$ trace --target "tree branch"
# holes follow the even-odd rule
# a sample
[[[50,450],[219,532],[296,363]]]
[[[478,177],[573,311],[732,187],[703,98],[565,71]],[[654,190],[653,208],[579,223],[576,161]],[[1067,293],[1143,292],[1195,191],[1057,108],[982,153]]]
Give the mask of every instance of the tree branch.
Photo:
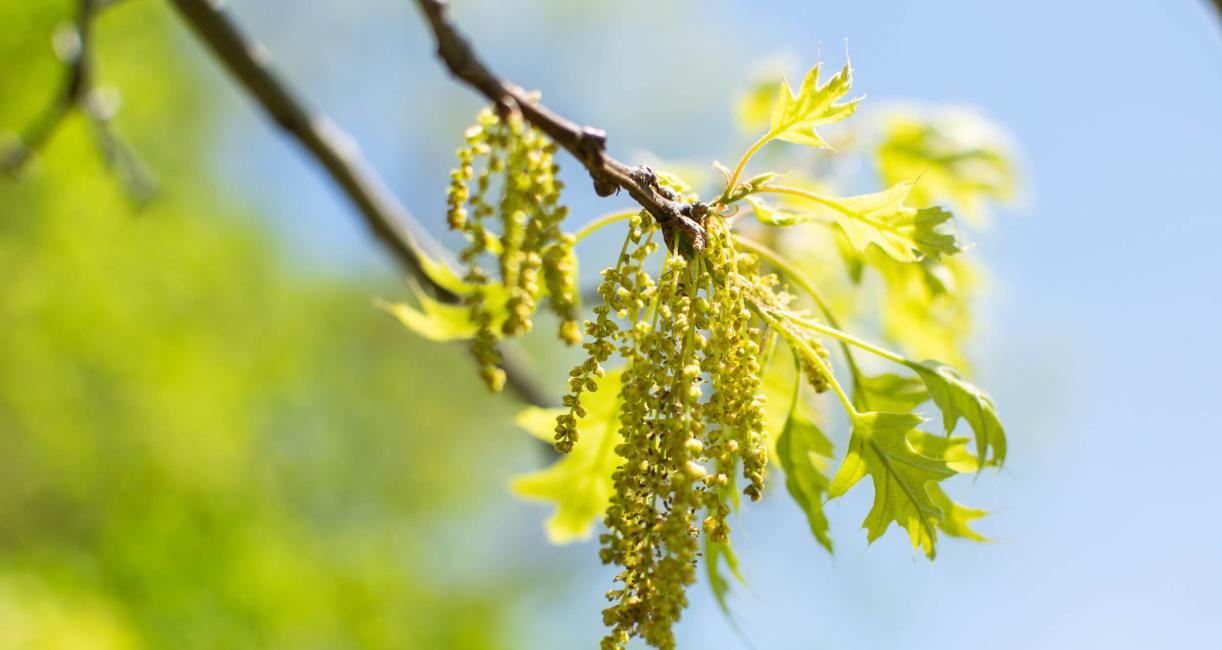
[[[367,162],[354,140],[323,115],[313,114],[296,98],[269,65],[267,52],[257,43],[248,41],[217,3],[206,0],[171,0],[179,13],[228,71],[258,102],[279,127],[295,139],[321,164],[358,208],[367,226],[377,238],[411,274],[419,278],[443,298],[454,298],[448,292],[431,282],[423,270],[421,249],[413,230],[420,230],[407,210],[400,204]]]
[[[0,170],[16,176],[25,165],[51,138],[72,110],[78,110],[88,118],[94,129],[108,167],[117,173],[129,194],[139,203],[144,203],[154,192],[156,183],[127,145],[115,132],[111,123],[114,112],[113,107],[95,92],[93,72],[93,27],[97,14],[121,0],[79,0],[72,24],[57,30],[55,38],[57,54],[64,62],[64,76],[60,90],[48,105],[19,138],[16,146],[0,155]]]
[[[702,249],[706,240],[702,221],[708,208],[703,203],[683,203],[670,190],[659,185],[647,165],[633,169],[605,153],[606,133],[599,129],[581,126],[551,111],[538,102],[533,100],[520,88],[494,75],[477,56],[469,42],[445,16],[445,0],[417,0],[418,5],[431,27],[436,39],[438,55],[453,75],[505,110],[516,110],[528,121],[564,148],[585,166],[593,180],[596,193],[601,196],[608,196],[622,189],[651,214],[662,228],[669,248],[675,249],[673,234],[677,231],[684,233],[696,250]]]
[[[384,247],[391,252],[401,266],[428,287],[440,299],[454,301],[458,298],[432,280],[423,270],[420,240],[425,237],[422,230],[365,159],[354,140],[323,115],[310,112],[291,92],[270,66],[266,52],[256,43],[247,40],[234,23],[221,9],[218,2],[207,0],[170,0],[181,16],[233,76],[287,134],[298,141],[317,162],[321,164],[358,209],[367,227]],[[524,400],[537,405],[547,405],[551,402],[524,370],[509,360],[514,357],[507,355],[502,366],[506,373],[508,385]]]

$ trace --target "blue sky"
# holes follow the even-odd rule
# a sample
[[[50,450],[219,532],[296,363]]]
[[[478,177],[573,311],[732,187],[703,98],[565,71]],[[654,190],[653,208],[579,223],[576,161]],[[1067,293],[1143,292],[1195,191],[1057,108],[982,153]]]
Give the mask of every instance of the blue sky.
[[[987,259],[999,281],[982,347],[980,382],[993,392],[1012,437],[1009,468],[957,491],[964,499],[996,511],[980,527],[995,544],[945,543],[935,564],[915,555],[895,530],[868,549],[858,525],[867,507],[868,487],[831,508],[838,553],[831,559],[813,543],[797,508],[781,497],[745,511],[738,546],[753,592],[736,591],[734,612],[757,648],[863,648],[1198,647],[1216,637],[1211,621],[1222,608],[1222,508],[1215,476],[1222,453],[1222,433],[1213,410],[1222,400],[1218,335],[1222,330],[1222,206],[1222,24],[1206,2],[1190,0],[978,2],[742,2],[693,0],[596,2],[455,0],[456,12],[497,68],[523,85],[542,88],[550,105],[578,120],[606,128],[615,154],[628,159],[646,149],[666,158],[729,159],[744,144],[731,125],[728,99],[743,86],[755,61],[781,53],[806,66],[820,53],[837,66],[848,38],[859,88],[871,102],[898,99],[971,104],[1010,130],[1021,147],[1032,191],[1022,211],[1002,212],[972,253]],[[308,0],[289,22],[276,2],[250,0],[237,11],[311,100],[353,133],[412,210],[440,236],[443,186],[454,139],[479,102],[443,75],[409,2]],[[216,158],[227,177],[280,226],[295,258],[330,268],[388,269],[325,180],[241,101],[230,99],[231,127]],[[598,631],[602,584],[591,576],[558,605],[545,599],[523,605],[541,617],[528,638],[542,647],[584,646]],[[738,647],[702,584],[680,632],[683,647]],[[605,578],[589,545],[545,552]],[[604,212],[582,181],[570,191],[579,214]]]

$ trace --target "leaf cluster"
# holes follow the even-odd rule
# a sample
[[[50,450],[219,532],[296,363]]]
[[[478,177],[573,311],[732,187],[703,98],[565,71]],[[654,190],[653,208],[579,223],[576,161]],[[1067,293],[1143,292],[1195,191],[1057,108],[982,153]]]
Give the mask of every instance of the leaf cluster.
[[[674,646],[670,626],[680,615],[701,535],[710,585],[723,608],[730,583],[722,568],[741,578],[725,515],[738,505],[738,488],[754,500],[763,496],[766,466],[773,462],[783,471],[786,490],[805,515],[814,539],[830,552],[834,548],[824,505],[869,478],[875,495],[863,525],[871,542],[897,523],[917,548],[933,559],[940,534],[982,540],[970,525],[986,513],[951,500],[945,489],[948,478],[1000,465],[1006,456],[1006,436],[991,398],[948,363],[911,357],[851,333],[840,324],[861,316],[868,268],[878,273],[886,292],[880,308],[863,310],[883,322],[883,337],[907,349],[936,349],[960,363],[974,268],[958,257],[965,249],[949,211],[932,200],[966,201],[976,167],[943,163],[937,186],[925,189],[919,176],[891,179],[887,190],[839,197],[815,179],[769,172],[743,178],[751,158],[773,140],[831,150],[819,129],[853,115],[861,99],[845,100],[853,82],[850,64],[822,83],[819,65],[811,69],[796,92],[783,79],[776,87],[767,128],[731,170],[718,166],[726,182],[707,205],[705,250],[668,250],[659,272],[650,270],[656,226],[647,214],[620,213],[593,223],[591,229],[629,220],[629,231],[616,265],[604,271],[593,316],[582,325],[587,359],[572,369],[562,410],[527,409],[518,424],[567,455],[548,468],[515,480],[514,490],[525,497],[553,502],[556,508],[546,527],[551,541],[564,542],[589,536],[601,516],[608,532],[600,536],[603,560],[621,566],[604,620],[612,629],[603,647],[620,648],[634,635],[661,649]],[[411,328],[435,340],[470,337],[473,330],[457,311],[418,295],[419,308],[396,306],[393,311]],[[900,168],[897,151],[918,152],[946,144],[933,131],[918,138],[907,128],[879,149],[888,172]],[[828,427],[836,424],[822,395],[832,395],[843,411],[848,444],[839,460]],[[899,372],[868,372],[863,353],[896,365]],[[676,196],[696,201],[687,184],[660,176]],[[925,406],[941,412],[941,431],[926,430]],[[972,436],[955,435],[964,419]],[[840,262],[838,280],[826,260]],[[824,345],[830,340],[840,349],[834,357]],[[603,367],[618,357],[625,363],[619,368]]]

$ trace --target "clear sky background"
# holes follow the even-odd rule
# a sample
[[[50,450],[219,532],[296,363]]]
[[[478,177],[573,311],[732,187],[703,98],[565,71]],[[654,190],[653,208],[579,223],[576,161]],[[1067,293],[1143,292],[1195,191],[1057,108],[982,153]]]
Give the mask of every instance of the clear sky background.
[[[1219,502],[1222,305],[1222,206],[1222,21],[1201,0],[979,2],[963,0],[822,2],[454,0],[456,15],[497,69],[524,86],[542,88],[549,104],[577,120],[607,129],[615,155],[633,160],[644,152],[695,161],[733,158],[745,142],[731,124],[730,102],[759,60],[780,54],[805,67],[822,55],[836,67],[848,38],[859,89],[870,103],[901,99],[973,105],[1010,130],[1021,147],[1030,191],[1023,209],[1002,211],[972,253],[987,259],[998,281],[981,341],[979,382],[993,392],[1012,439],[1008,466],[956,491],[965,501],[995,510],[979,527],[997,542],[981,545],[947,540],[934,564],[913,553],[897,530],[867,549],[859,524],[868,506],[868,487],[830,508],[838,554],[831,558],[812,541],[798,508],[782,497],[745,509],[736,544],[753,592],[737,589],[731,601],[741,626],[757,648],[1115,648],[1202,647],[1217,642],[1215,621],[1222,608],[1222,507]],[[281,2],[247,0],[235,10],[304,94],[351,132],[417,216],[441,237],[443,189],[457,137],[480,103],[469,91],[448,81],[432,57],[432,46],[407,0],[305,0],[289,15]],[[214,162],[250,202],[269,214],[304,267],[392,271],[330,184],[226,85],[231,123]],[[600,632],[599,611],[608,576],[587,544],[557,550],[540,546],[535,562],[551,558],[584,573],[568,593],[542,593],[521,608],[538,623],[524,633],[528,647],[587,647]],[[681,647],[742,648],[701,583],[680,629]],[[542,508],[514,503],[506,494],[500,525],[541,539]],[[569,193],[580,214],[609,210],[577,176]],[[524,467],[495,467],[506,476]]]

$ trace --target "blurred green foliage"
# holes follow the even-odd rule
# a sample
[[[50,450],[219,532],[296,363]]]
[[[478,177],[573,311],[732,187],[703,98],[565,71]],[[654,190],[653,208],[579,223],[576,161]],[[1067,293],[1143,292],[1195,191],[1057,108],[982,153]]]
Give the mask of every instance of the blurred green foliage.
[[[394,320],[371,308],[369,297],[388,286],[308,274],[292,267],[250,217],[225,202],[201,165],[210,135],[208,84],[201,84],[184,33],[160,3],[133,3],[105,13],[98,24],[99,82],[120,88],[126,100],[116,125],[161,179],[163,192],[149,208],[138,213],[105,167],[86,120],[72,116],[18,181],[0,177],[0,648],[499,648],[509,643],[507,605],[520,587],[510,570],[490,569],[470,580],[446,571],[445,521],[485,514],[488,494],[501,494],[508,471],[487,471],[489,461],[530,450],[507,432],[511,405],[484,398],[461,351],[406,337]],[[48,37],[73,11],[73,2],[7,2],[0,6],[0,127],[19,132],[58,91],[61,71]]]

